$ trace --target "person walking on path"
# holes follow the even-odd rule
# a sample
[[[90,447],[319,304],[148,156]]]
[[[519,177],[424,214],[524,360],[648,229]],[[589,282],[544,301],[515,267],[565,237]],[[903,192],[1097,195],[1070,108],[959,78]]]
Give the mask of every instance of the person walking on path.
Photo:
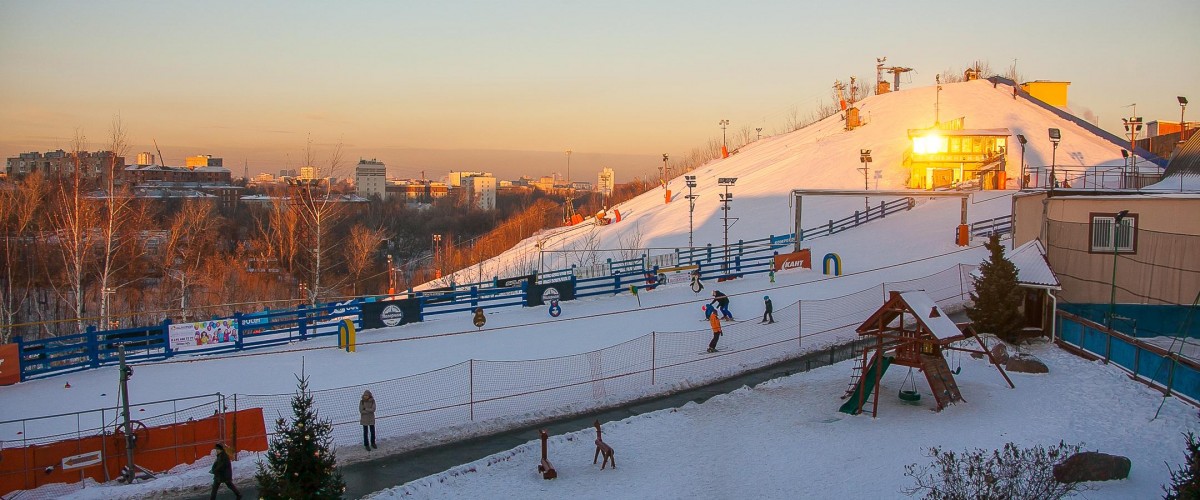
[[[360,423],[363,428],[363,436],[364,446],[368,452],[373,449],[377,449],[376,442],[375,417],[376,405],[375,399],[369,390],[365,390],[360,401],[359,407],[360,415]]]
[[[734,319],[728,308],[730,301],[728,297],[718,290],[713,290],[713,298],[712,304],[716,305],[722,315],[722,319],[728,320],[732,320]]]
[[[223,444],[217,443],[214,447],[214,452],[215,460],[209,472],[213,475],[213,481],[210,496],[210,500],[216,499],[219,486],[223,483],[235,494],[238,499],[243,498],[240,492],[234,485],[232,481],[232,470],[231,459]]]
[[[773,307],[772,302],[768,296],[764,296],[765,310],[761,324],[767,324],[774,323],[773,314]]]
[[[722,335],[721,322],[717,314],[715,313],[709,316],[710,325],[713,333],[713,337],[709,345],[707,352],[711,353],[716,352],[716,346],[721,335]]]

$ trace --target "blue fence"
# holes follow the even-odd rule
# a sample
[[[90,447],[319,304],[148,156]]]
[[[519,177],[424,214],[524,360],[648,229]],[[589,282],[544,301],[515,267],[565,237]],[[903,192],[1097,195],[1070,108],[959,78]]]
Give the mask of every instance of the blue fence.
[[[1135,379],[1158,389],[1167,395],[1179,397],[1194,405],[1200,406],[1200,363],[1171,350],[1108,328],[1101,324],[1059,309],[1056,314],[1056,318],[1059,344],[1088,358],[1099,359],[1118,366],[1130,373]]]
[[[362,303],[381,299],[372,297],[342,303],[235,314],[232,318],[212,318],[216,320],[230,319],[235,322],[239,333],[236,342],[215,344],[211,347],[178,353],[170,349],[169,336],[170,321],[154,326],[99,332],[93,327],[79,334],[27,341],[16,336],[23,381],[116,364],[118,346],[125,345],[127,359],[132,361],[170,358],[179,354],[210,354],[268,347],[337,334],[338,324],[344,319],[351,319],[357,328],[362,328]],[[724,279],[771,272],[774,256],[795,243],[793,234],[737,242],[728,246],[711,246],[674,250],[676,266],[696,265],[701,278]],[[471,312],[478,308],[523,307],[527,302],[529,283],[502,288],[498,277],[484,281],[451,286],[446,289],[406,292],[400,297],[418,299],[421,317]],[[572,282],[576,298],[627,293],[631,288],[651,285],[658,270],[646,255],[634,258],[606,261],[609,275],[584,278],[578,277],[573,268],[544,272],[534,277],[536,283]],[[830,235],[913,207],[912,198],[901,198],[839,220],[801,231],[802,239]]]

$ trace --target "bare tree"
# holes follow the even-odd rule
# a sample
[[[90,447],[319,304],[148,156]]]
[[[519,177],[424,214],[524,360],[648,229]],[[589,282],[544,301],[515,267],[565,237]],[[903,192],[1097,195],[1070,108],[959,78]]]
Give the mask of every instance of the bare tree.
[[[299,181],[293,188],[294,199],[291,206],[297,213],[306,249],[300,255],[300,269],[307,288],[308,302],[314,307],[326,291],[338,287],[322,282],[326,272],[333,267],[336,243],[332,239],[332,231],[344,214],[344,203],[330,192],[328,183],[323,181],[336,174],[342,163],[342,145],[338,143],[324,162],[319,162],[314,153],[311,140],[307,143],[304,155],[305,165],[315,167],[317,179]]]
[[[100,212],[99,237],[100,262],[97,271],[98,286],[101,296],[99,317],[104,328],[108,326],[110,297],[115,291],[114,275],[128,267],[145,252],[140,244],[144,239],[137,237],[135,222],[145,219],[134,212],[144,208],[134,198],[129,188],[120,180],[124,167],[122,159],[129,151],[127,136],[120,117],[113,118],[109,139],[107,160],[101,177],[103,184],[103,200]]]
[[[163,246],[161,268],[164,275],[177,283],[180,315],[185,318],[189,318],[189,299],[193,289],[199,285],[204,275],[205,260],[212,258],[216,253],[217,229],[219,221],[212,202],[194,199],[187,199],[182,208],[171,219]]]
[[[63,179],[58,179],[57,198],[49,213],[49,222],[61,262],[62,280],[49,276],[50,283],[66,282],[64,288],[55,284],[55,292],[61,300],[72,305],[78,330],[82,330],[85,307],[85,295],[88,272],[94,264],[93,254],[98,240],[92,233],[99,224],[99,212],[97,204],[88,195],[88,182],[85,171],[86,140],[82,132],[77,130],[72,142],[70,155],[72,171]]]
[[[35,255],[34,235],[33,231],[37,218],[41,216],[46,187],[42,173],[34,172],[23,179],[11,189],[0,189],[0,232],[3,238],[4,264],[4,285],[0,292],[4,295],[0,305],[4,325],[0,327],[0,343],[7,343],[13,335],[12,324],[16,323],[18,310],[34,288],[33,259]]]
[[[349,273],[352,277],[352,295],[358,296],[357,286],[362,274],[372,262],[372,257],[377,251],[384,238],[384,230],[377,228],[373,229],[361,224],[356,224],[351,228],[344,247],[344,256]]]

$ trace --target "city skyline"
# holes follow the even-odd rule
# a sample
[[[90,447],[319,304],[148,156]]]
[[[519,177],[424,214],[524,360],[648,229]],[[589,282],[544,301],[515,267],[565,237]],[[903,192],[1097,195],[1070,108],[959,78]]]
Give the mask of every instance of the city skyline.
[[[875,58],[888,56],[887,64],[916,68],[901,81],[907,88],[933,85],[934,75],[981,61],[1000,74],[1014,64],[1025,80],[1069,80],[1072,112],[1120,134],[1122,117],[1136,112],[1147,120],[1177,121],[1181,112],[1174,96],[1200,95],[1200,70],[1194,66],[1198,36],[1186,21],[1200,17],[1200,3],[1178,1],[1153,4],[1155,12],[1134,3],[1092,2],[1087,7],[1029,2],[988,3],[926,2],[916,5],[869,2],[849,11],[835,5],[763,1],[734,7],[716,2],[565,4],[550,2],[419,4],[362,1],[337,4],[278,2],[116,2],[112,3],[15,1],[0,4],[0,11],[12,26],[0,35],[0,151],[5,156],[68,147],[77,129],[99,150],[114,117],[119,115],[130,136],[131,155],[161,147],[166,164],[181,165],[183,157],[200,154],[220,155],[237,175],[245,164],[252,174],[296,167],[310,138],[319,153],[340,142],[347,173],[359,157],[379,158],[394,177],[438,177],[450,170],[490,170],[501,178],[566,173],[565,150],[573,150],[571,176],[592,179],[604,167],[614,168],[619,183],[637,176],[655,177],[663,152],[676,159],[722,135],[718,121],[730,120],[730,132],[762,128],[763,136],[783,132],[788,121],[830,102],[833,80],[874,81]],[[1139,21],[1136,43],[1130,43],[1129,23]]]

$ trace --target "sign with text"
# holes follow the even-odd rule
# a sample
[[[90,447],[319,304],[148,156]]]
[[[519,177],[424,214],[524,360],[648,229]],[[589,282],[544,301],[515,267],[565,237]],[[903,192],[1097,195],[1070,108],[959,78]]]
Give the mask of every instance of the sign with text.
[[[773,270],[778,271],[799,268],[811,269],[811,255],[809,249],[803,249],[797,252],[777,255],[774,257]]]
[[[392,327],[410,323],[423,321],[418,299],[403,299],[401,300],[388,300],[362,304],[362,328],[364,329]]]
[[[497,286],[500,288],[504,288],[517,287],[526,282],[532,284],[535,278],[533,274],[528,274],[528,275],[505,278],[497,278]]]
[[[21,374],[19,361],[20,359],[18,346],[15,344],[4,344],[0,346],[0,385],[11,385],[20,382]]]
[[[528,307],[549,304],[553,301],[573,300],[575,297],[575,289],[574,284],[570,281],[559,282],[540,284],[531,284],[527,289],[525,304]]]
[[[175,324],[171,324],[168,331],[170,348],[174,351],[183,351],[203,349],[215,347],[227,347],[236,344],[239,333],[236,320],[231,319],[221,319],[199,322]]]

